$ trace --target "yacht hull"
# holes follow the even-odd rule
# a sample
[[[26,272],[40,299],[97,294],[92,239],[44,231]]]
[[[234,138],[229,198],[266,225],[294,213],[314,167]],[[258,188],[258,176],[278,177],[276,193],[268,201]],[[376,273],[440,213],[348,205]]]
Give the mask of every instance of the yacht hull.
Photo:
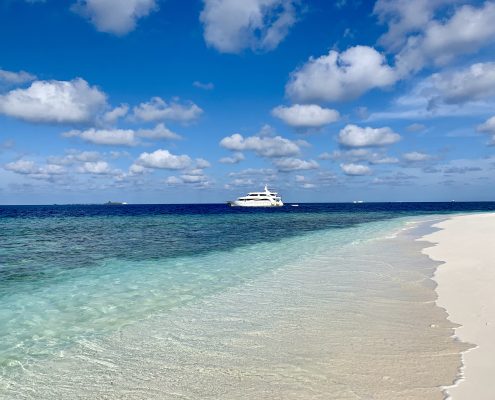
[[[274,204],[267,200],[268,201],[247,201],[249,202],[243,201],[228,201],[230,202],[226,203],[232,207],[239,207],[260,208],[275,207],[279,207],[283,206],[283,203],[281,202]]]

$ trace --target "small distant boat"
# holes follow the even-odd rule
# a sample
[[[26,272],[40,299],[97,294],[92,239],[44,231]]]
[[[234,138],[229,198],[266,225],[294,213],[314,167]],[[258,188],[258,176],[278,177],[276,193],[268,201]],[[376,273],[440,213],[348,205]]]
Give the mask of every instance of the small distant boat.
[[[126,205],[129,203],[125,202],[121,202],[109,201],[108,202],[103,204],[108,205]]]
[[[354,199],[353,204],[361,204],[365,202],[362,200],[355,200]]]
[[[270,191],[266,184],[263,192],[249,192],[247,196],[240,197],[233,201],[229,201],[226,203],[232,207],[280,207],[284,205],[280,196],[275,192]]]
[[[292,207],[299,207],[299,204],[291,204]]]

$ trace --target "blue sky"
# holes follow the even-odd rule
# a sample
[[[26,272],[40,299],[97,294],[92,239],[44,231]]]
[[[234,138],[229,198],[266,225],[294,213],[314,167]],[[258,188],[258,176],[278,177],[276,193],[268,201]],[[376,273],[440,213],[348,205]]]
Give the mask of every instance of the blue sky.
[[[118,200],[136,203],[223,202],[268,183],[288,201],[407,201],[494,200],[495,162],[495,59],[495,2],[443,0],[390,1],[228,0],[181,1],[177,0],[4,0],[0,5],[0,173],[0,204],[99,202]]]

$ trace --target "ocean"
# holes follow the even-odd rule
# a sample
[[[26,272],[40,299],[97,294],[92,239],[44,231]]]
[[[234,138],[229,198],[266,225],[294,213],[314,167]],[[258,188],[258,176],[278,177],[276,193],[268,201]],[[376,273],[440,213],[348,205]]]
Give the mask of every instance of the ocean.
[[[428,244],[415,240],[430,230],[431,224],[455,213],[495,211],[495,203],[409,203],[303,204],[274,209],[241,209],[218,205],[130,205],[0,206],[0,399],[402,399],[443,399],[442,388],[457,379],[461,351],[470,346],[453,339],[453,326],[446,318],[446,312],[435,305],[434,282],[430,279],[437,265],[420,252]]]

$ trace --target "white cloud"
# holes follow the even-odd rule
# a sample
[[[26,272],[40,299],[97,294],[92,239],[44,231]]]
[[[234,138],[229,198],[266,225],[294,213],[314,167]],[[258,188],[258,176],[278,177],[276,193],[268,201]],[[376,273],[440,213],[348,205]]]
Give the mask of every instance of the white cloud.
[[[312,58],[299,69],[293,72],[289,81],[286,86],[286,92],[289,97],[295,100],[304,102],[315,101],[337,101],[350,100],[358,97],[367,91],[374,88],[382,88],[390,86],[396,82],[398,77],[393,68],[388,65],[385,57],[373,48],[365,46],[354,46],[341,53],[332,50],[326,55],[316,58]]]
[[[384,157],[372,158],[368,161],[372,164],[395,164],[399,162],[399,159],[395,157],[392,157],[386,156]]]
[[[494,146],[495,144],[495,116],[493,116],[486,121],[482,124],[478,125],[477,130],[480,132],[486,133],[490,134],[490,139],[488,143],[486,143],[490,146]]]
[[[380,22],[388,24],[388,31],[380,37],[379,43],[390,51],[397,51],[405,44],[408,35],[423,30],[432,19],[436,11],[440,6],[448,4],[452,5],[460,0],[417,0],[413,1],[407,0],[378,0],[375,4],[373,12],[377,15]]]
[[[422,124],[418,123],[414,123],[409,125],[405,128],[410,132],[420,132],[425,130],[426,128],[426,126]]]
[[[424,153],[413,151],[414,152],[410,152],[403,154],[403,159],[407,161],[408,162],[421,162],[429,160],[432,158],[431,156],[425,153]]]
[[[96,161],[101,158],[101,154],[97,152],[91,151],[84,151],[80,152],[76,150],[70,150],[67,155],[61,157],[57,156],[52,156],[48,157],[48,163],[52,164],[61,165],[71,165],[82,162],[90,161]]]
[[[139,144],[138,138],[144,138],[157,140],[160,139],[180,139],[181,137],[167,128],[163,123],[161,123],[150,129],[140,129],[136,130],[130,129],[120,129],[116,128],[100,129],[91,128],[83,131],[79,130],[73,130],[63,133],[63,137],[78,137],[90,143],[105,145],[111,145],[134,146]]]
[[[120,104],[122,105],[116,107],[109,111],[105,112],[101,118],[102,122],[105,124],[111,124],[109,125],[116,123],[118,119],[122,118],[127,114],[129,110],[129,106],[126,104]]]
[[[113,172],[109,164],[105,161],[96,161],[92,162],[85,162],[78,168],[78,172],[83,173],[87,173],[97,175],[105,175],[113,173]]]
[[[199,88],[205,90],[213,90],[214,88],[214,84],[210,82],[205,83],[198,81],[194,81],[193,84],[194,87]]]
[[[324,108],[318,105],[313,104],[311,105],[304,105],[296,104],[289,107],[283,106],[278,106],[272,110],[272,114],[282,120],[287,124],[295,128],[319,128],[325,125],[329,124],[338,120],[340,116],[336,110],[332,109]]]
[[[16,161],[8,163],[4,166],[6,170],[21,174],[30,174],[34,173],[38,171],[38,168],[34,162],[30,160],[25,160],[21,159]]]
[[[135,29],[137,20],[146,16],[158,9],[157,0],[78,0],[72,7],[73,11],[88,19],[94,25],[98,31],[110,33],[117,35],[124,35]]]
[[[495,115],[487,120],[482,124],[478,125],[477,129],[479,132],[490,133],[495,134]]]
[[[129,168],[129,173],[132,175],[139,175],[144,174],[147,170],[146,168],[141,165],[133,163]]]
[[[146,121],[174,120],[184,122],[189,122],[199,118],[203,111],[202,109],[192,102],[185,104],[181,104],[175,101],[168,103],[159,97],[154,97],[148,102],[144,102],[133,108],[133,117],[139,120]]]
[[[133,130],[127,129],[97,129],[91,128],[83,131],[79,130],[72,130],[63,134],[66,137],[78,137],[88,142],[103,145],[112,145],[133,146],[137,144],[135,133]]]
[[[235,186],[250,186],[254,185],[254,181],[252,179],[248,178],[235,178],[237,179],[233,179],[230,183],[230,185]]]
[[[237,152],[250,150],[263,157],[284,157],[296,155],[300,152],[299,146],[295,143],[287,139],[280,136],[270,137],[265,137],[253,136],[244,138],[241,134],[234,134],[224,138],[220,141],[220,145],[225,148]]]
[[[175,170],[184,169],[188,167],[193,163],[190,157],[186,155],[174,155],[167,150],[159,149],[151,153],[144,152],[140,155],[136,162],[136,164],[140,165],[147,168],[162,169],[170,169]]]
[[[318,154],[318,159],[323,160],[328,160],[333,159],[333,158],[332,154],[331,154],[327,152],[324,152],[319,155]]]
[[[233,172],[229,173],[229,177],[250,177],[254,175],[261,175],[264,177],[269,176],[273,176],[276,172],[272,169],[262,168],[258,169],[252,168],[248,168],[237,172]]]
[[[163,123],[160,123],[151,129],[140,129],[136,131],[136,135],[140,137],[152,139],[169,139],[173,140],[182,138],[181,136],[167,128]]]
[[[35,80],[36,76],[27,72],[23,71],[15,72],[0,69],[0,82],[4,82],[4,83],[16,85],[21,84]]]
[[[341,129],[339,133],[338,140],[341,145],[348,147],[370,147],[390,145],[397,142],[401,139],[400,135],[394,132],[388,127],[379,128],[361,127],[350,124]]]
[[[423,82],[424,87],[423,92],[429,101],[430,107],[435,103],[442,102],[446,104],[461,104],[466,102],[480,100],[495,95],[495,62],[481,63],[474,64],[467,68],[454,71],[442,72],[434,74]]]
[[[236,164],[244,160],[245,158],[242,152],[234,152],[232,156],[228,157],[224,157],[219,160],[221,163],[228,164]]]
[[[431,86],[431,81],[423,80],[414,87],[410,92],[403,95],[394,100],[392,106],[387,110],[373,113],[369,116],[368,121],[389,120],[397,119],[412,120],[433,119],[431,118],[448,117],[457,118],[466,116],[471,117],[477,115],[485,115],[493,111],[493,103],[484,101],[473,101],[462,104],[446,104],[439,95],[439,91]]]
[[[198,158],[194,161],[196,161],[196,168],[200,169],[200,170],[202,169],[211,167],[211,166],[210,162],[202,158]]]
[[[203,182],[207,180],[207,177],[204,175],[196,175],[184,174],[180,176],[180,179],[185,183],[199,183]]]
[[[340,164],[340,166],[342,170],[346,175],[353,176],[357,176],[368,175],[371,173],[371,169],[368,166],[359,164],[350,163],[348,164]]]
[[[461,54],[467,54],[475,52],[485,45],[492,43],[495,37],[495,3],[487,1],[481,6],[477,8],[470,5],[464,5],[456,10],[450,19],[445,21],[431,20],[420,34],[408,38],[407,42],[396,58],[396,65],[400,76],[406,75],[411,72],[417,72],[426,65],[432,63],[437,66],[444,66]]]
[[[286,172],[298,170],[308,170],[320,168],[317,162],[313,160],[303,160],[296,158],[282,158],[274,161],[274,164],[280,172],[281,171]]]
[[[176,176],[172,176],[168,177],[165,181],[168,185],[174,186],[186,184],[187,185],[191,185],[197,188],[203,188],[208,187],[210,183],[208,177],[202,173],[202,170],[190,170],[192,171],[187,171],[178,177]]]
[[[182,183],[182,180],[175,176],[171,176],[167,178],[165,182],[170,185],[177,185]]]
[[[207,44],[224,53],[238,53],[247,48],[266,51],[274,49],[286,36],[296,20],[296,1],[292,0],[204,0],[204,8],[201,13],[200,19],[204,27],[204,38]]]
[[[0,113],[32,122],[57,123],[84,123],[93,120],[96,113],[106,106],[106,95],[94,86],[89,86],[87,82],[80,78],[69,81],[34,81],[28,89],[14,89],[4,95],[0,95]]]
[[[486,114],[493,110],[493,101],[488,100],[495,97],[495,62],[477,63],[470,66],[456,69],[445,70],[431,75],[415,83],[411,90],[394,100],[392,107],[388,110],[371,114],[368,120],[397,119],[421,119],[441,117],[460,117]],[[423,125],[415,124],[413,128],[421,128]]]
[[[372,151],[367,148],[351,148],[351,149],[335,151],[331,153],[324,153],[319,157],[323,156],[323,159],[342,160],[348,163],[353,163],[366,162],[372,164],[394,164],[400,161],[395,157],[388,156],[382,151]]]
[[[31,160],[20,159],[13,162],[7,163],[4,167],[5,170],[13,172],[19,174],[29,176],[30,178],[46,180],[52,180],[56,176],[61,175],[66,173],[66,170],[63,166],[49,163],[41,167]]]

